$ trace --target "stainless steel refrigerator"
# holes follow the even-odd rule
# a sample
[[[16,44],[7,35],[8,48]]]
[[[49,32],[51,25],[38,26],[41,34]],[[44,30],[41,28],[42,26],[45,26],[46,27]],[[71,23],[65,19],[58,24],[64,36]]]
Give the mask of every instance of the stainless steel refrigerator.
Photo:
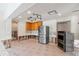
[[[49,27],[47,26],[41,26],[38,31],[39,39],[38,37],[38,42],[44,44],[48,44],[49,42]]]

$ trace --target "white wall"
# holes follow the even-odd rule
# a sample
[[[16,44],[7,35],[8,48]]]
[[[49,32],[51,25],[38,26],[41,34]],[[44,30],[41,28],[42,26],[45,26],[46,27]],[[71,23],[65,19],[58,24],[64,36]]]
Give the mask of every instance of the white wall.
[[[51,41],[51,36],[52,36],[56,35],[57,31],[57,21],[55,20],[45,20],[47,21],[43,21],[43,25],[45,26],[49,26],[49,29],[50,33],[49,31],[50,35],[50,39]]]
[[[76,16],[72,16],[71,19],[71,32],[73,33],[77,33],[77,21],[78,23],[77,18]]]
[[[0,4],[0,40],[7,40],[12,38],[11,35],[12,35],[11,31],[12,29],[11,25],[11,21],[12,19],[6,17],[10,16],[10,14],[21,4]]]
[[[78,30],[79,26],[79,23],[78,25],[79,19],[79,17],[77,15],[73,15],[75,16],[70,17],[71,21],[71,32],[74,33],[75,39],[79,39],[79,28]]]
[[[11,39],[11,19],[7,19],[6,21],[1,21],[0,24],[0,40],[4,40]]]
[[[26,22],[18,22],[18,36],[22,36],[26,34],[26,30],[25,26]]]
[[[22,4],[20,3],[13,3],[9,4],[11,3],[7,4],[9,3],[5,4],[4,5],[8,6],[4,8],[7,10],[4,10],[5,12],[4,18],[5,17],[4,19],[7,19],[18,7]]]

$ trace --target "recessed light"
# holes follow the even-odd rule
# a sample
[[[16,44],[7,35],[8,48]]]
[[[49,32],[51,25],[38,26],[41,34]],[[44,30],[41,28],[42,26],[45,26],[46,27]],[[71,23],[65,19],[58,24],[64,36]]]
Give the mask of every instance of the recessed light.
[[[22,18],[22,16],[18,16],[18,18]]]
[[[27,11],[27,14],[31,14],[31,11]]]
[[[59,13],[56,15],[60,16],[63,14]]]

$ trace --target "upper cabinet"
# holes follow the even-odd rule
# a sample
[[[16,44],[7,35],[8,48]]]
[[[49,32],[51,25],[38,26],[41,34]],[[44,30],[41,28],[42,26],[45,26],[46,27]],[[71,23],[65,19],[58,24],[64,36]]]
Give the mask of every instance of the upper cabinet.
[[[32,22],[34,23],[28,22],[26,22],[26,30],[38,30],[39,27],[42,26],[42,21],[37,21],[39,22]]]

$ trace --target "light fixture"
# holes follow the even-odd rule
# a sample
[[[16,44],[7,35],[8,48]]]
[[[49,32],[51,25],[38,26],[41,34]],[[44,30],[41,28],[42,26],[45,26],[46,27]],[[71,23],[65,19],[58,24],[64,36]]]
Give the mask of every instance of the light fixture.
[[[48,12],[49,15],[56,14],[57,14],[57,11],[56,10],[52,10]]]
[[[62,14],[60,13],[57,14],[58,16],[62,16]]]
[[[18,18],[22,18],[22,16],[18,16]]]
[[[52,10],[47,13],[50,15],[51,15],[55,14],[59,16],[63,15],[55,10]]]
[[[39,19],[39,20],[43,19],[41,17],[41,15],[34,13],[29,17],[28,16],[28,20],[35,21]]]
[[[31,11],[27,11],[27,14],[31,14],[32,12]]]

